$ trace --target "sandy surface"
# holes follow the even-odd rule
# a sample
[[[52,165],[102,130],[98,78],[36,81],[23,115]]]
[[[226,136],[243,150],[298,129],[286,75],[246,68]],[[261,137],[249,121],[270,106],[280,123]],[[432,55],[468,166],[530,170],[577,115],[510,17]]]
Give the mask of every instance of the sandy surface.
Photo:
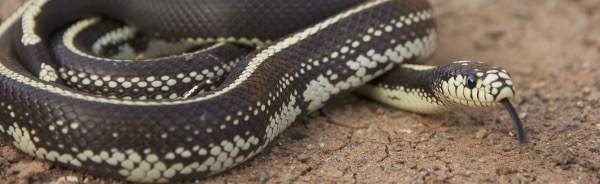
[[[492,1],[462,0],[432,0],[438,17],[439,45],[437,53],[429,63],[438,64],[467,59],[484,61],[504,67],[510,71],[519,96],[513,101],[523,120],[529,142],[520,145],[514,135],[514,129],[506,110],[479,111],[464,110],[438,115],[422,115],[396,110],[356,95],[349,95],[324,108],[288,129],[260,154],[246,163],[224,173],[198,182],[239,183],[337,183],[344,182],[377,183],[381,182],[424,183],[600,183],[600,10],[600,0],[514,0]],[[4,141],[0,150],[0,183],[123,183],[62,168],[21,154]],[[0,16],[5,16],[17,0],[1,0]]]

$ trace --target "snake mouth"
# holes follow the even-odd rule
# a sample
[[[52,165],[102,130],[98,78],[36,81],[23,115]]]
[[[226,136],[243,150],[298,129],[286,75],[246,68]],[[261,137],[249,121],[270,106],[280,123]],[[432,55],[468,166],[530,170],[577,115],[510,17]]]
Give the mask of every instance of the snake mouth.
[[[524,143],[525,141],[525,132],[522,126],[522,124],[515,109],[512,105],[508,99],[509,98],[505,98],[501,100],[498,102],[505,106],[508,111],[510,115],[513,120],[515,128],[516,128],[518,137],[519,137],[519,141],[520,143]]]

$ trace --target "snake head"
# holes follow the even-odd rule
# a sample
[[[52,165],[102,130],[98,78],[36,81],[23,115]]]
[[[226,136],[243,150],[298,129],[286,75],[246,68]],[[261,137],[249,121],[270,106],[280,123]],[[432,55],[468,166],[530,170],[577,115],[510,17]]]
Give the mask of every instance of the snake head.
[[[444,96],[454,103],[454,106],[459,106],[471,108],[480,108],[499,107],[503,106],[508,110],[509,114],[513,120],[519,139],[521,143],[525,142],[525,132],[516,111],[509,100],[515,96],[515,91],[509,74],[505,69],[484,63],[480,62],[464,61],[459,61],[439,67],[445,72],[445,80],[441,84]]]
[[[515,94],[515,91],[509,74],[505,69],[480,62],[464,61],[458,61],[442,66],[444,73],[444,81],[440,83],[443,95],[446,97],[449,102],[456,106],[461,106],[471,108],[501,107],[502,105],[501,100],[509,100],[513,98]]]

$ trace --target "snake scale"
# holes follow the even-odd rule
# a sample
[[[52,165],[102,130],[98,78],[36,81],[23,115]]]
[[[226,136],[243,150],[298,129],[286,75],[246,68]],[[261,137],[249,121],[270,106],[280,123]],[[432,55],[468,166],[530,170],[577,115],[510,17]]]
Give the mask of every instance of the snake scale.
[[[151,0],[29,0],[0,26],[0,132],[15,147],[32,156],[96,175],[137,182],[166,182],[196,179],[219,173],[243,162],[257,154],[293,122],[322,106],[333,98],[358,88],[360,93],[393,106],[420,113],[440,113],[463,107],[482,108],[506,106],[514,120],[521,142],[524,134],[515,112],[508,100],[514,96],[513,84],[506,70],[479,62],[460,61],[437,67],[410,64],[428,57],[434,52],[436,37],[432,9],[425,0],[310,0],[304,1],[270,0],[184,0],[171,1]],[[166,50],[162,46],[152,52],[140,53],[153,45],[193,45],[197,50],[181,50],[178,55],[150,54]],[[117,57],[126,50],[133,52],[129,56]]]

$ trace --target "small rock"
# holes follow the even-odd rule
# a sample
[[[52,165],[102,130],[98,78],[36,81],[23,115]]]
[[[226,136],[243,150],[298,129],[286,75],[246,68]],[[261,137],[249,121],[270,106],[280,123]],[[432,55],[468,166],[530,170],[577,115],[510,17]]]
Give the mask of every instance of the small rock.
[[[64,184],[73,183],[77,183],[79,182],[77,177],[73,176],[65,176],[67,177],[62,177],[58,178],[58,180],[48,183],[50,184]]]
[[[488,131],[485,129],[479,129],[475,135],[476,139],[481,139],[485,138],[488,134]]]
[[[505,34],[505,31],[499,28],[493,28],[495,29],[490,29],[488,32],[488,36],[493,39],[497,39],[501,37]]]
[[[511,180],[510,176],[506,175],[502,175],[501,177],[500,175],[499,182],[500,183],[511,183],[512,179]]]
[[[570,131],[575,131],[580,129],[580,126],[578,125],[566,125],[564,129],[559,132]]]
[[[414,164],[410,166],[409,169],[417,169],[418,165],[416,164]]]
[[[578,100],[580,101],[577,101],[576,105],[577,103],[577,107],[582,108],[584,107],[584,102],[582,100]]]
[[[292,138],[295,140],[300,140],[310,137],[305,133],[300,131],[296,131],[292,134]]]
[[[470,170],[466,172],[466,176],[470,176],[472,174],[476,172],[474,171]]]
[[[523,114],[522,112],[519,116],[520,119],[525,120],[523,119],[527,118],[527,114],[528,115],[525,111]]]
[[[547,122],[543,124],[543,125],[547,127],[552,126],[554,126],[560,124],[561,122],[557,120],[551,120]]]
[[[586,87],[584,88],[583,88],[582,92],[582,96],[586,96],[590,94],[591,93],[591,89],[587,87]]]
[[[363,165],[367,163],[369,161],[364,157],[362,157],[359,161],[359,165]]]
[[[71,182],[75,182],[73,183],[78,182],[78,178],[74,176],[67,176],[66,179],[66,181]]]
[[[520,19],[529,19],[531,15],[529,9],[526,7],[524,6],[520,8],[515,12],[515,16]]]
[[[344,168],[345,173],[346,172],[351,170],[352,169],[351,166],[348,166]]]
[[[499,167],[501,168],[497,168],[496,173],[500,175],[508,175],[516,172],[516,170],[506,167]]]
[[[434,143],[437,144],[438,144],[442,141],[443,137],[442,135],[437,135],[437,134],[433,136],[434,138]]]
[[[10,165],[10,168],[9,168],[7,173],[12,173],[16,174],[19,179],[24,180],[28,179],[32,177],[40,175],[38,174],[47,170],[49,166],[45,163],[40,161],[36,161],[30,162],[19,161],[18,163]]]
[[[298,160],[303,163],[305,163],[307,160],[308,156],[307,155],[303,153],[304,154],[300,154],[297,158],[297,160]]]
[[[269,163],[269,165],[275,168],[279,169],[283,168],[283,165],[280,161],[276,160],[271,160]]]
[[[527,111],[525,112],[530,113],[538,113],[540,109],[538,108],[529,108],[525,110]]]
[[[586,115],[580,115],[582,116],[577,116],[573,119],[577,120],[582,123],[586,121],[587,118]]]
[[[339,177],[343,176],[343,172],[337,169],[331,169],[333,170],[329,170],[329,172],[327,174],[328,176],[333,177]]]
[[[498,116],[495,120],[495,123],[500,123],[505,119],[501,116]]]

